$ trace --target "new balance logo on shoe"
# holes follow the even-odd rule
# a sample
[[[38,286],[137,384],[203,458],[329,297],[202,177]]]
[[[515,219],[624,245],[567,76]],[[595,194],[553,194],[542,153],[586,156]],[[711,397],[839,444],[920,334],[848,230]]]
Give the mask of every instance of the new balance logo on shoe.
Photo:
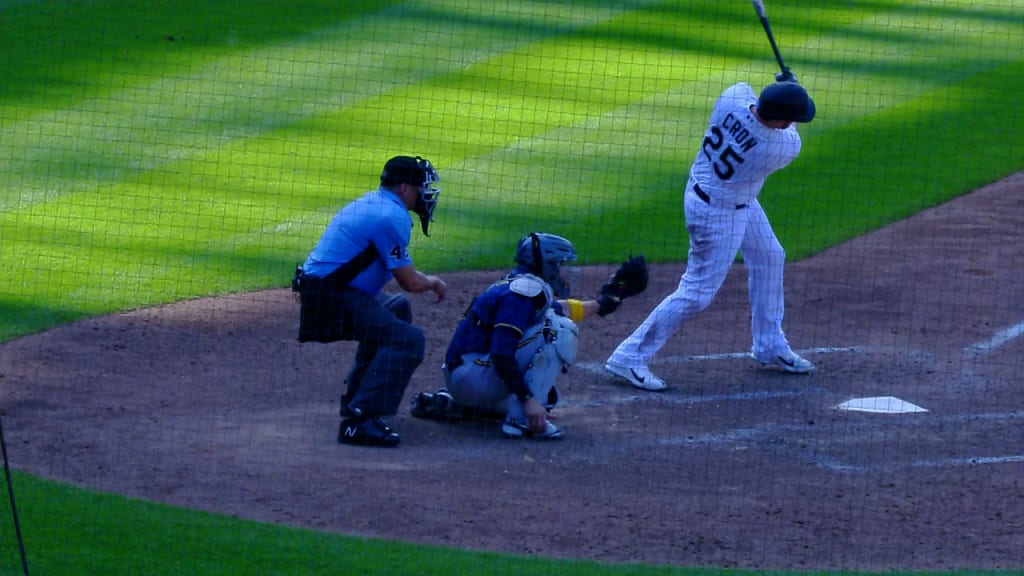
[[[399,443],[401,437],[381,418],[354,418],[343,420],[340,425],[337,439],[339,443],[356,445],[392,447]]]

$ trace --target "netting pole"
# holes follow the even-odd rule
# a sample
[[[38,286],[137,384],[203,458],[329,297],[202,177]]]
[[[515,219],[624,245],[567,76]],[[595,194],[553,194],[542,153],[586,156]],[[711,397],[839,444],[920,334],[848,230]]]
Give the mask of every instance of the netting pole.
[[[15,497],[12,484],[5,439],[3,434],[2,417],[0,417],[0,452],[2,452],[3,462],[4,469],[15,530],[20,552],[22,567],[24,575],[28,576],[29,572],[25,550],[19,522],[15,504]]]

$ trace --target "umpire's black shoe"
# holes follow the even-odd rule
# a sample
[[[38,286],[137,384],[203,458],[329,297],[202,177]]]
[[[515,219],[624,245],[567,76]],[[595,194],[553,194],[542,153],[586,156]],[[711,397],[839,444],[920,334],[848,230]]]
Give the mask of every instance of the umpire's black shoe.
[[[348,419],[342,421],[339,429],[338,438],[338,443],[356,445],[390,447],[398,445],[400,438],[399,434],[392,430],[385,420],[379,417],[374,418]]]

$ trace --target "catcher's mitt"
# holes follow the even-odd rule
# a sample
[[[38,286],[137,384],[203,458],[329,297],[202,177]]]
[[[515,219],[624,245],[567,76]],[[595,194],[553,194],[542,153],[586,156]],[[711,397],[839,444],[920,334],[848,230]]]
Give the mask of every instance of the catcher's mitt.
[[[615,311],[621,303],[623,299],[640,294],[646,289],[648,282],[648,268],[643,255],[627,258],[600,289],[597,300],[599,304],[598,316],[604,316]]]

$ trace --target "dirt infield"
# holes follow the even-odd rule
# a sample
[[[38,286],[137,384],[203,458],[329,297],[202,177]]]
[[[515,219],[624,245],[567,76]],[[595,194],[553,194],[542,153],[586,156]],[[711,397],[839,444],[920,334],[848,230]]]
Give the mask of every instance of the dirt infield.
[[[1024,175],[1016,175],[947,204],[787,267],[787,335],[819,368],[810,376],[785,375],[760,368],[744,357],[750,338],[745,269],[738,263],[712,307],[678,333],[651,367],[671,385],[662,393],[641,392],[605,375],[600,366],[611,350],[676,283],[684,264],[657,266],[648,293],[626,303],[616,315],[583,323],[580,361],[559,383],[566,405],[556,410],[567,437],[551,443],[503,440],[494,423],[445,424],[411,419],[405,410],[391,421],[404,439],[394,451],[341,446],[335,442],[339,388],[354,351],[351,344],[297,344],[297,304],[289,291],[277,290],[192,301],[84,321],[0,346],[0,395],[11,463],[17,469],[84,487],[262,521],[350,534],[483,550],[618,562],[804,569],[927,569],[1024,567],[1024,397],[1019,376],[1024,370],[1024,241]],[[415,321],[428,330],[428,356],[406,395],[440,385],[440,358],[457,317],[497,272],[446,275],[452,294],[444,305],[414,295]],[[892,396],[928,411],[892,414],[839,411],[835,406],[850,399]],[[611,269],[587,269],[584,284],[596,288]]]

